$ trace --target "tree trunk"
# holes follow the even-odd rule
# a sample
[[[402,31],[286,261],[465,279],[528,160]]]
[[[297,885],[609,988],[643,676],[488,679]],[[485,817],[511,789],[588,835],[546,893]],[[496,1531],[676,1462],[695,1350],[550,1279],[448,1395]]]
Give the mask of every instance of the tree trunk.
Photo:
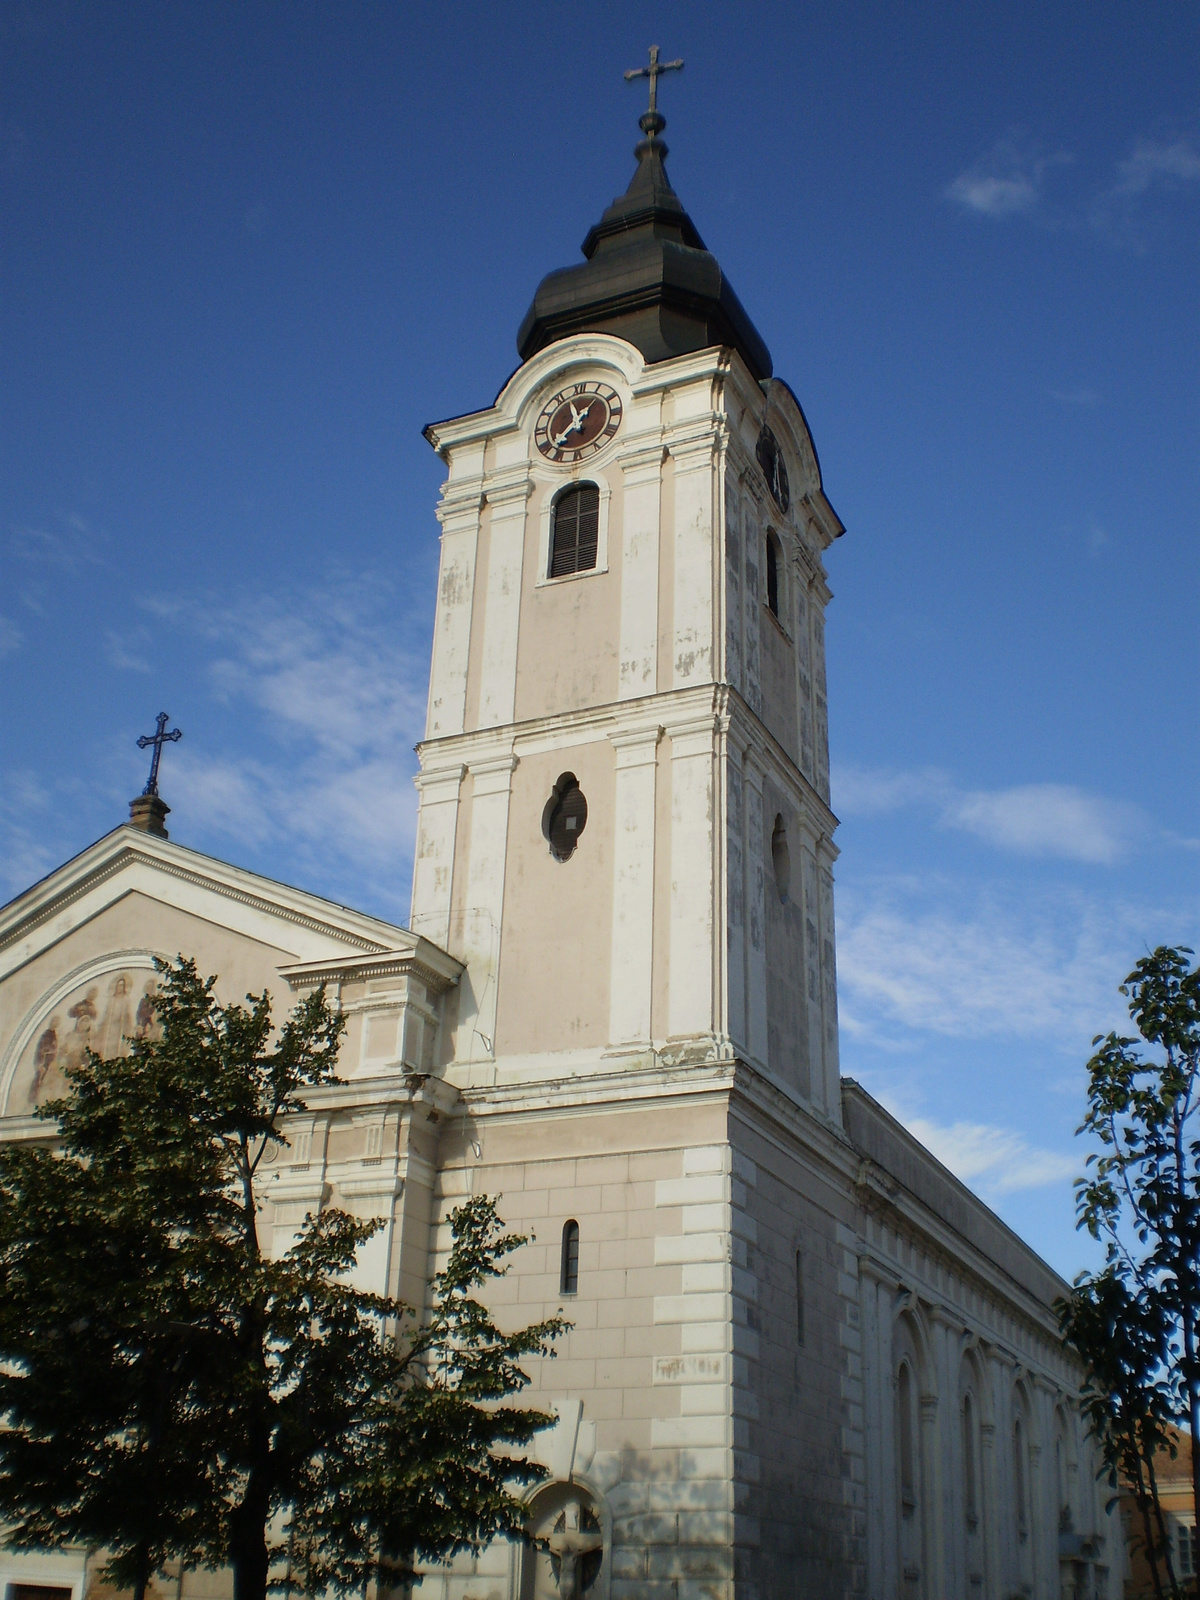
[[[251,1472],[243,1500],[230,1517],[230,1556],[234,1579],[234,1600],[266,1600],[269,1562],[266,1532],[269,1510],[269,1496],[263,1475],[256,1469]]]
[[[136,1569],[133,1587],[133,1600],[145,1600],[146,1592],[151,1574],[149,1568],[149,1558],[147,1546],[143,1543],[137,1550],[136,1561]]]
[[[1126,1472],[1132,1464],[1136,1500],[1142,1519],[1146,1558],[1149,1565],[1156,1600],[1164,1600],[1162,1585],[1150,1512],[1150,1497],[1146,1490],[1141,1449],[1135,1436],[1132,1443],[1132,1463],[1127,1457],[1125,1462]]]
[[[1145,1451],[1153,1506],[1158,1527],[1170,1591],[1173,1597],[1178,1596],[1180,1591],[1175,1571],[1170,1538],[1162,1510],[1154,1464],[1154,1447],[1152,1443]]]

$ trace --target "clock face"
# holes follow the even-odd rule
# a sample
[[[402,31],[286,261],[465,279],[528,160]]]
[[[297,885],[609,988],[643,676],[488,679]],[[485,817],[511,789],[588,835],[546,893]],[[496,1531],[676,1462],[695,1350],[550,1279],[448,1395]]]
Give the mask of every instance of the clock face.
[[[597,453],[616,433],[622,420],[621,398],[612,388],[599,382],[589,381],[571,385],[553,396],[542,409],[535,426],[535,441],[543,457],[557,464],[573,465]]]
[[[764,426],[760,434],[756,449],[756,456],[765,476],[770,493],[781,512],[787,512],[790,501],[790,491],[787,471],[776,439],[769,427]]]

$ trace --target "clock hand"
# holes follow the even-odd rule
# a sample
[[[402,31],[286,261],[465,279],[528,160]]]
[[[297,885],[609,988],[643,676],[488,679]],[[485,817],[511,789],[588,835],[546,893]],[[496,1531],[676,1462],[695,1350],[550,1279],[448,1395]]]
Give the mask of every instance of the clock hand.
[[[568,402],[571,410],[573,419],[571,424],[559,435],[552,437],[551,441],[555,447],[561,446],[572,434],[581,430],[594,402],[589,402],[582,412],[578,411],[572,402]]]

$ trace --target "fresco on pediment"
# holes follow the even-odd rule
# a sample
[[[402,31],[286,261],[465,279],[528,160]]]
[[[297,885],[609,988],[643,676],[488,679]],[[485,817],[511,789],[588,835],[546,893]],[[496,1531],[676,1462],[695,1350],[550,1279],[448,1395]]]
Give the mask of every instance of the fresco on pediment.
[[[82,1062],[90,1049],[106,1060],[127,1053],[134,1039],[157,1036],[158,1025],[151,1002],[158,981],[154,972],[132,968],[109,973],[84,983],[62,999],[34,1032],[19,1062],[6,1108],[9,1115],[27,1114],[41,1104],[67,1094],[69,1068]]]

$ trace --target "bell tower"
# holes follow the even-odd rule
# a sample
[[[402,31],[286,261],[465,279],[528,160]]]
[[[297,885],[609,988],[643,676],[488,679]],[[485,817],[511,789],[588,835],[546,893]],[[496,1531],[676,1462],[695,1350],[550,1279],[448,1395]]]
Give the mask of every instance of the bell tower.
[[[823,1119],[840,1120],[832,884],[834,818],[829,807],[823,621],[829,595],[821,554],[843,529],[826,496],[803,412],[787,385],[773,378],[769,351],[667,179],[662,117],[654,104],[642,118],[633,179],[586,236],[583,262],[545,277],[517,335],[522,363],[490,408],[429,426],[425,434],[448,467],[439,508],[442,548],[426,736],[420,748],[420,809],[411,926],[467,963],[443,1038],[444,1071],[461,1086],[740,1059]]]

